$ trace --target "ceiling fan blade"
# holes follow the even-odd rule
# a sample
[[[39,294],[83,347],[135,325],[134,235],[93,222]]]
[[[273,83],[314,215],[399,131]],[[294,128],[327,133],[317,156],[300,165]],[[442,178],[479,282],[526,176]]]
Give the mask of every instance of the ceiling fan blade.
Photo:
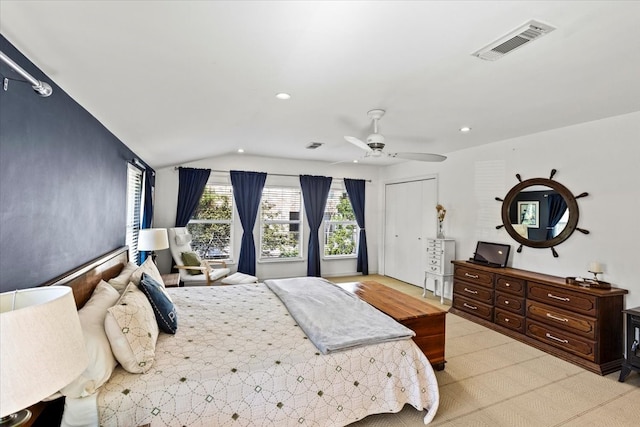
[[[426,153],[411,153],[406,152],[402,153],[389,153],[388,156],[391,157],[403,159],[430,162],[441,162],[447,159],[447,157],[442,155]]]
[[[359,139],[354,137],[348,136],[344,136],[345,140],[349,142],[366,151],[372,151],[372,149],[365,143]]]

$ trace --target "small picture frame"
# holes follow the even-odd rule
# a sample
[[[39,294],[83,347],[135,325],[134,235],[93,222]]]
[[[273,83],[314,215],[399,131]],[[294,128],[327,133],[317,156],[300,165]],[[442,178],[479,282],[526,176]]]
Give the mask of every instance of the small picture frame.
[[[526,226],[529,228],[539,228],[539,201],[520,201],[517,203],[518,209],[518,223]]]

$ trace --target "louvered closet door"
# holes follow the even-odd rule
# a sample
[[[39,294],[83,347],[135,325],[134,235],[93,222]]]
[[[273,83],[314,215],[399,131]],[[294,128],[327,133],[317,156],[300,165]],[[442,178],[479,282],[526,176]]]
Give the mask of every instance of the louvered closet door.
[[[436,179],[422,180],[389,184],[385,185],[385,234],[384,257],[385,275],[422,287],[426,258],[426,237],[435,237],[436,231],[435,217],[436,193]]]

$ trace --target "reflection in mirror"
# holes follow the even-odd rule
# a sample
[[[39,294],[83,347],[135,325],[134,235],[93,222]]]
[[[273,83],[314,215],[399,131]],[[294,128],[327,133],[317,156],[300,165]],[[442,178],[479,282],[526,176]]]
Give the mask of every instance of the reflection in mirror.
[[[532,186],[524,189],[515,196],[509,207],[509,216],[511,224],[515,231],[524,238],[535,241],[543,241],[552,239],[560,234],[567,225],[569,214],[566,200],[552,188],[544,186]]]
[[[503,223],[495,228],[504,227],[510,236],[522,245],[516,251],[521,252],[523,245],[536,248],[550,248],[555,258],[559,256],[553,247],[563,242],[576,230],[588,235],[588,231],[577,227],[579,215],[576,199],[589,195],[586,192],[574,197],[572,193],[565,187],[552,179],[557,170],[553,169],[549,179],[543,178],[535,178],[522,181],[519,174],[515,174],[520,182],[509,191],[504,199],[496,197],[497,200],[502,202],[502,219]]]

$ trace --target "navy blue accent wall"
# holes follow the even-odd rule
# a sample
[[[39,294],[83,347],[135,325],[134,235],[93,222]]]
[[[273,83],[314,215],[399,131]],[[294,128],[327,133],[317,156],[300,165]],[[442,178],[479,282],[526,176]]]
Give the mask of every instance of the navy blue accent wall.
[[[107,252],[125,244],[127,163],[136,155],[88,112],[29,61],[4,37],[0,35],[0,49],[34,77],[50,84],[53,88],[53,95],[43,99],[33,91],[30,84],[10,80],[7,92],[0,88],[0,292],[37,286]],[[1,77],[21,78],[4,64],[0,64]]]

